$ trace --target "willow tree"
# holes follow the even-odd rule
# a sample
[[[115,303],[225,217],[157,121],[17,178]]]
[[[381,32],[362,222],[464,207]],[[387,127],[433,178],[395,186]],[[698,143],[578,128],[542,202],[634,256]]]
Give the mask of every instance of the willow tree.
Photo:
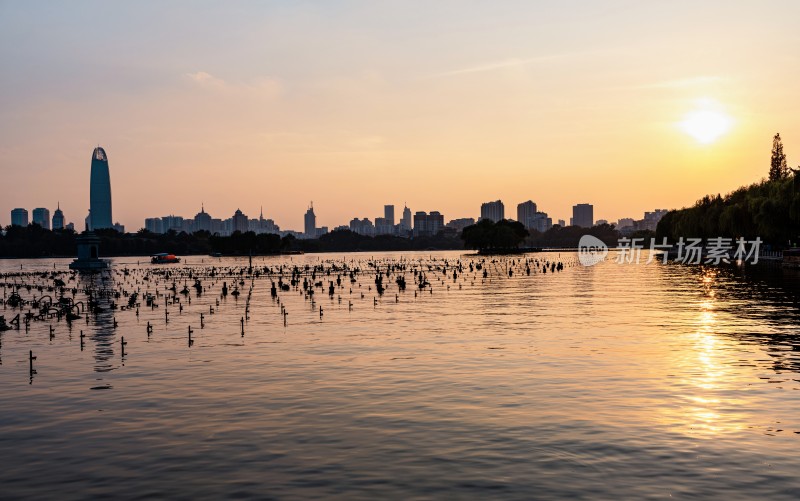
[[[772,181],[787,178],[789,174],[789,170],[787,165],[785,153],[783,151],[783,147],[779,132],[773,137],[773,142],[769,175],[769,179]]]

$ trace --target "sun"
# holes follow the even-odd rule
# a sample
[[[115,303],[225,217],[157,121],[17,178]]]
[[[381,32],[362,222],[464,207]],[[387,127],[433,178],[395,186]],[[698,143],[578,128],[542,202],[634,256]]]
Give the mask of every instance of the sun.
[[[732,118],[723,112],[717,110],[706,108],[701,108],[688,113],[679,125],[682,130],[699,142],[703,144],[708,144],[713,143],[729,131],[733,123]]]

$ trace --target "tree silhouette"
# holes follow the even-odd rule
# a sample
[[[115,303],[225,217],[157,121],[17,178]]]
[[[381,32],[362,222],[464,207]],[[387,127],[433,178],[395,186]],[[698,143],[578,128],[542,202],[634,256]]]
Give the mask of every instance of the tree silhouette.
[[[776,133],[773,139],[770,170],[769,171],[769,179],[773,181],[776,180],[787,178],[789,174],[789,170],[786,161],[786,157],[783,151],[783,147],[779,133]]]
[[[529,234],[529,233],[521,223],[504,219],[495,223],[489,219],[484,219],[473,225],[467,227],[462,231],[461,238],[465,241],[465,247],[482,250],[508,250],[517,248]]]

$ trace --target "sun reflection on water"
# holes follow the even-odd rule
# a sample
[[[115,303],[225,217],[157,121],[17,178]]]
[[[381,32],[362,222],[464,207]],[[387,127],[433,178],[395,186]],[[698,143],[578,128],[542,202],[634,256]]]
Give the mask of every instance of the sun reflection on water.
[[[717,334],[720,313],[717,308],[717,297],[715,289],[718,273],[714,270],[705,270],[700,280],[703,288],[703,298],[697,302],[696,318],[691,323],[697,327],[686,339],[686,352],[678,355],[679,359],[675,361],[682,376],[676,396],[682,401],[678,409],[671,409],[667,418],[671,426],[686,434],[706,438],[714,438],[724,434],[730,434],[741,430],[746,427],[743,413],[735,410],[744,402],[731,394],[737,375],[731,366],[725,363],[729,358],[729,354],[722,352],[727,349],[727,342]]]

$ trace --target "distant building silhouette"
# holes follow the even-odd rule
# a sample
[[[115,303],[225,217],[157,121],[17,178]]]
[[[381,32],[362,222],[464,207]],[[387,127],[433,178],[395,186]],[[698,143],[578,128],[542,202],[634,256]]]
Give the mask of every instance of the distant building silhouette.
[[[499,200],[491,202],[483,203],[481,206],[481,213],[480,220],[489,220],[495,222],[505,219],[504,209],[504,205],[502,201]]]
[[[405,232],[409,232],[412,231],[413,226],[412,214],[410,209],[404,204],[403,216],[400,225],[400,229]]]
[[[422,236],[434,236],[440,232],[444,227],[444,219],[443,215],[436,211],[432,211],[429,215],[423,211],[419,211],[414,214],[414,221],[413,234],[415,237]]]
[[[460,232],[461,231],[468,226],[474,225],[476,222],[474,218],[462,218],[453,220],[447,223],[446,227],[449,228],[454,229]]]
[[[232,232],[238,231],[244,233],[248,231],[248,220],[247,216],[242,213],[241,210],[237,209],[232,218]]]
[[[155,218],[145,218],[145,224],[144,228],[149,232],[156,234],[161,234],[165,233],[163,225],[162,218],[157,217]]]
[[[631,218],[622,218],[618,221],[617,228],[624,236],[628,236],[637,231],[655,231],[660,220],[667,214],[668,210],[664,209],[656,209],[651,212],[645,212],[643,218],[639,220],[634,220]]]
[[[11,226],[18,226],[27,227],[29,223],[28,212],[25,208],[16,208],[11,211]]]
[[[528,230],[535,230],[541,232],[547,231],[553,227],[552,219],[544,212],[537,211],[533,217],[530,221],[530,226],[528,226]]]
[[[367,217],[360,220],[357,218],[355,218],[350,221],[349,227],[352,232],[362,235],[369,236],[375,236],[375,227],[371,221]]]
[[[394,205],[384,205],[384,217],[375,219],[375,235],[392,235],[395,233],[394,218]]]
[[[620,230],[623,228],[629,227],[633,227],[636,221],[632,218],[620,218],[618,221],[617,225],[617,229]]]
[[[517,221],[521,223],[529,230],[533,225],[533,221],[536,216],[537,210],[537,205],[533,201],[529,200],[517,205]]]
[[[65,229],[65,219],[63,213],[60,208],[60,203],[58,203],[57,208],[52,217],[52,230],[61,230]]]
[[[304,233],[307,238],[314,238],[317,236],[316,227],[316,217],[313,208],[313,202],[311,202],[309,207],[306,212],[304,216]]]
[[[201,203],[201,211],[195,215],[194,220],[194,231],[206,231],[211,232],[212,226],[212,219],[210,215],[204,211],[204,207]]]
[[[178,233],[184,231],[185,221],[183,217],[179,216],[170,215],[162,218],[162,232],[167,233],[171,231]]]
[[[643,219],[637,222],[640,230],[644,230],[655,231],[658,223],[669,211],[665,209],[656,209],[651,212],[645,212]]]
[[[89,225],[91,230],[109,228],[113,228],[111,189],[108,160],[104,148],[98,147],[94,149],[92,156],[90,180],[90,210]]]
[[[389,221],[385,218],[380,217],[375,219],[375,235],[392,235],[394,232],[394,225],[389,223]]]
[[[225,225],[223,220],[219,218],[212,218],[211,223],[211,233],[217,235],[224,235]]]
[[[35,208],[32,212],[32,217],[33,223],[37,224],[44,229],[50,229],[50,211],[46,208]]]
[[[587,228],[592,228],[594,219],[593,216],[593,205],[584,203],[573,206],[573,216],[571,220],[571,225]]]
[[[238,209],[232,217],[224,220],[214,218],[204,210],[205,206],[201,205],[201,210],[192,218],[186,218],[172,215],[159,218],[145,218],[145,229],[153,233],[165,233],[171,230],[178,233],[183,232],[190,234],[199,231],[209,231],[212,235],[229,236],[236,231],[244,232],[251,231],[257,234],[268,233],[280,234],[280,229],[272,219],[265,219],[262,210],[258,219],[250,219]]]

